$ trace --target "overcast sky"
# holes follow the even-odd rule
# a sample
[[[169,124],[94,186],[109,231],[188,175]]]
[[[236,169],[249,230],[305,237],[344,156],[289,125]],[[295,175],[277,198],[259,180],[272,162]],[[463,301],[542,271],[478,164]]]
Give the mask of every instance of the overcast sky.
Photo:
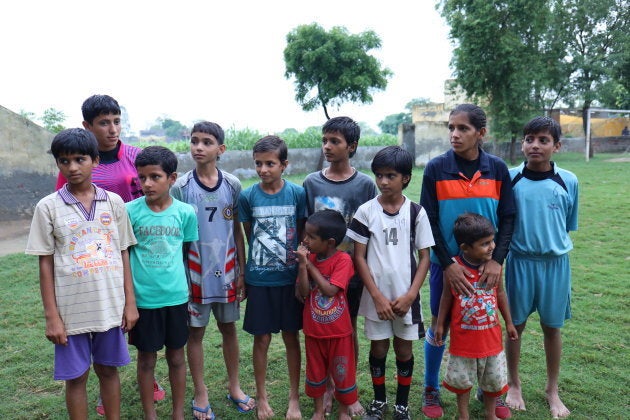
[[[452,47],[448,39],[448,29],[430,0],[375,2],[344,0],[291,1],[135,0],[90,1],[82,0],[13,0],[0,3],[0,38],[2,42],[2,64],[0,74],[0,105],[19,113],[22,109],[40,116],[45,109],[52,107],[66,113],[66,127],[80,126],[82,120],[80,107],[84,99],[95,93],[112,95],[127,109],[132,131],[144,129],[159,116],[172,118],[188,125],[202,119],[214,121],[226,128],[250,128],[265,132],[280,131],[289,127],[301,129],[326,121],[321,108],[307,113],[295,102],[293,81],[285,79],[284,51],[287,34],[298,25],[316,22],[326,29],[343,25],[353,34],[373,29],[382,40],[382,48],[372,53],[394,73],[385,91],[374,95],[374,103],[367,105],[350,105],[329,109],[331,116],[348,115],[373,127],[387,115],[404,111],[404,105],[413,98],[424,97],[442,103],[444,81],[452,75],[449,66]]]

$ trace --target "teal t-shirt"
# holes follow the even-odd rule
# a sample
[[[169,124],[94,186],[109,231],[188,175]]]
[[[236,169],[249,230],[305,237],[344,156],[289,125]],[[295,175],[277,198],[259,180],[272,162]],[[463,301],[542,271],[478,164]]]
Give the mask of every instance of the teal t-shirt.
[[[137,307],[144,309],[152,309],[183,304],[188,301],[188,287],[183,260],[183,243],[198,240],[197,217],[192,206],[174,199],[172,204],[164,211],[157,213],[152,211],[147,205],[144,196],[126,204],[133,231],[139,243],[130,248],[130,261]]]

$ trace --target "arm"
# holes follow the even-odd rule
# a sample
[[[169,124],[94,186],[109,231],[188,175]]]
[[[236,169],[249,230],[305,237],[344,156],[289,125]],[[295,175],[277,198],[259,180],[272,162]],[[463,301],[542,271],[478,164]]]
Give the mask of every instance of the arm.
[[[446,325],[446,320],[450,313],[453,302],[453,297],[452,293],[451,288],[446,279],[444,279],[442,295],[441,296],[438,316],[436,324],[435,337],[435,341],[439,346],[443,345],[443,338],[444,332],[448,329]]]
[[[237,252],[238,274],[236,285],[237,298],[240,302],[246,299],[246,291],[244,285],[246,256],[245,255],[245,242],[243,230],[241,224],[237,222],[234,222],[234,240]],[[235,213],[233,220],[238,220],[238,209],[234,208]]]
[[[251,227],[251,222],[247,221],[248,222],[242,222],[242,224],[244,235],[247,240],[248,245],[251,246],[251,231],[252,225]]]
[[[384,320],[395,320],[395,315],[392,309],[391,302],[386,298],[384,296],[377,287],[371,274],[366,260],[367,246],[354,240],[354,256],[353,256],[355,268],[357,272],[362,280],[364,285],[374,302],[379,319]]]
[[[123,250],[121,254],[123,266],[124,286],[125,302],[121,327],[125,333],[134,327],[139,317],[139,314],[137,309],[133,285],[133,281],[130,267],[129,252],[128,250]]]
[[[496,237],[496,246],[493,252],[492,259],[485,263],[479,268],[480,276],[479,280],[481,284],[486,283],[486,291],[498,286],[501,281],[501,272],[503,262],[509,250],[510,243],[514,228],[515,219],[515,215],[506,215],[499,220],[499,225]]]
[[[299,301],[304,302],[307,298],[310,292],[310,288],[308,270],[307,268],[309,251],[304,245],[300,245],[296,253],[299,265],[298,269],[298,273],[296,289],[296,297]]]
[[[518,333],[514,325],[512,320],[507,297],[502,283],[500,282],[497,288],[497,302],[499,310],[505,322],[506,332],[511,341],[519,340]]]
[[[399,317],[403,317],[408,312],[411,305],[419,293],[420,289],[424,282],[429,268],[429,248],[425,248],[418,251],[419,261],[412,283],[407,293],[398,297],[392,304],[392,309]]]
[[[45,332],[46,338],[54,344],[58,344],[67,345],[67,336],[64,323],[58,311],[54,286],[54,255],[44,255],[39,257],[40,290],[43,304],[46,323],[46,328]]]

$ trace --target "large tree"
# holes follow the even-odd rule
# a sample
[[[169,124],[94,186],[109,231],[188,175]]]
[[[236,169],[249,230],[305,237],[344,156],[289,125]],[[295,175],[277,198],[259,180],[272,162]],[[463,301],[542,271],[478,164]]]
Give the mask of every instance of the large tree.
[[[291,31],[287,36],[287,45],[284,51],[284,56],[286,67],[285,78],[295,78],[296,100],[306,112],[321,106],[327,119],[330,119],[328,107],[346,102],[372,103],[372,92],[386,89],[387,79],[392,74],[390,70],[382,67],[379,61],[368,52],[381,47],[381,41],[374,31],[366,31],[359,34],[350,34],[345,27],[334,27],[328,32],[317,23],[307,25],[301,25]]]

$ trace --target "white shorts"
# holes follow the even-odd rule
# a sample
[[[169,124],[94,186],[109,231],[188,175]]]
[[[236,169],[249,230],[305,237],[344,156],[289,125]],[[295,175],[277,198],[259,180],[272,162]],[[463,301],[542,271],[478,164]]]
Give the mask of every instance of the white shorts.
[[[392,321],[388,320],[376,321],[364,317],[364,332],[366,337],[370,340],[380,340],[389,339],[395,336],[404,340],[413,341],[419,340],[419,333],[418,324],[405,325],[403,318],[397,317]]]
[[[188,304],[188,310],[190,317],[190,327],[206,327],[209,322],[210,312],[212,312],[217,322],[222,323],[227,323],[234,322],[240,319],[240,306],[237,300],[227,303],[221,303],[217,302],[205,304],[190,302]]]

